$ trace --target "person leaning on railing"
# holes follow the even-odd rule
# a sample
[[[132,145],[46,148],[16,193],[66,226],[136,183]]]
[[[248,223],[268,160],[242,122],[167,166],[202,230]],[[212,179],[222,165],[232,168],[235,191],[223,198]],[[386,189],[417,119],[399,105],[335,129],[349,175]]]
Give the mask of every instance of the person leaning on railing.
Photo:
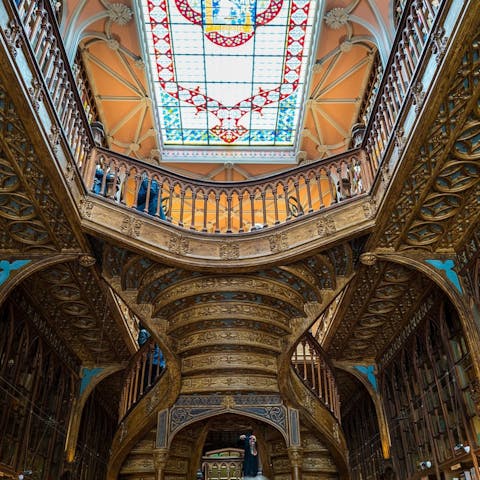
[[[152,385],[153,381],[158,374],[165,368],[165,361],[163,353],[157,344],[155,344],[152,352],[149,353],[146,360],[146,365],[144,377],[143,382],[143,390],[144,392]],[[148,341],[151,336],[149,332],[145,328],[143,325],[140,325],[137,341],[140,348]]]

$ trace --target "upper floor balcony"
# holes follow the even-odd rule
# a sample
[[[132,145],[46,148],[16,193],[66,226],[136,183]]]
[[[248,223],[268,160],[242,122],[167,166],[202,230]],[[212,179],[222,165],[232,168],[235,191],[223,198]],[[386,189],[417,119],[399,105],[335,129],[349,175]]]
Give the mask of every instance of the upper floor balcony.
[[[425,94],[438,78],[438,67],[461,12],[454,0],[413,0],[405,3],[388,60],[384,63],[382,79],[378,78],[378,68],[373,74],[363,102],[362,115],[365,122],[352,142],[357,147],[331,157],[305,161],[298,166],[272,174],[243,181],[216,182],[188,176],[111,151],[103,147],[102,126],[96,120],[94,101],[78,67],[73,68],[65,50],[57,21],[57,13],[49,1],[23,1],[2,3],[1,25],[4,41],[30,96],[32,105],[54,149],[62,144],[62,155],[56,155],[71,188],[75,171],[82,177],[83,193],[111,204],[138,212],[166,225],[170,224],[200,235],[230,235],[241,234],[289,224],[323,211],[333,211],[337,205],[350,203],[369,194],[377,196],[377,204],[386,187],[376,180],[382,167],[391,173],[395,170],[410,132],[415,129]]]

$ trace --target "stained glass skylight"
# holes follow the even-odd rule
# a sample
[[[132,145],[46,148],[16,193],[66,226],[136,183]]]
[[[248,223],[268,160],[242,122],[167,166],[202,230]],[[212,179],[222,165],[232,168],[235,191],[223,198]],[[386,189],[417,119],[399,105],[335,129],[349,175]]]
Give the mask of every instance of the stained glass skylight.
[[[161,132],[162,158],[180,160],[180,156],[200,154],[204,160],[225,160],[226,153],[241,157],[265,155],[266,151],[276,151],[277,161],[288,161],[287,157],[293,157],[301,118],[313,32],[314,19],[318,0],[143,0],[142,5],[143,22],[150,74],[156,105],[157,122]]]

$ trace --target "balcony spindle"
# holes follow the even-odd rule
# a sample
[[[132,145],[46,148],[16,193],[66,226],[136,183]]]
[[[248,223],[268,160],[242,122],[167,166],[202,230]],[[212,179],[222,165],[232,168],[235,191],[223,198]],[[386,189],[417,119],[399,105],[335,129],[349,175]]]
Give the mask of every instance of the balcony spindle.
[[[232,233],[232,199],[231,195],[227,195],[227,233]]]
[[[192,202],[191,213],[191,218],[190,227],[188,227],[192,230],[195,230],[195,224],[196,204],[197,192],[196,188],[191,190],[192,194],[192,199],[191,204]]]
[[[285,188],[285,184],[283,184],[284,198],[285,202],[286,216],[286,221],[287,221],[291,219],[291,215],[289,203],[288,184],[287,182],[287,189]]]
[[[180,206],[179,223],[178,221],[179,226],[183,226],[184,225],[183,216],[184,218],[184,213],[185,199],[186,191],[184,187],[180,187]]]
[[[305,178],[305,182],[307,194],[308,212],[309,213],[313,212],[312,202],[310,186],[310,179],[307,175]]]
[[[251,217],[251,227],[254,228],[255,224],[255,211],[254,204],[255,194],[250,193],[250,199]]]
[[[170,182],[167,183],[168,187],[168,191],[169,195],[168,202],[168,217],[169,221],[172,221],[173,200],[174,192],[174,187],[172,187],[172,183]]]
[[[239,233],[241,233],[244,231],[243,224],[243,205],[244,193],[243,191],[240,195],[240,191],[236,194],[238,195],[239,207]]]
[[[213,192],[213,193],[215,200],[215,228],[214,232],[216,233],[220,233],[219,216],[220,200],[220,196],[218,192]]]
[[[268,225],[267,217],[266,200],[266,196],[265,192],[261,192],[260,195],[262,205],[263,219],[263,225],[264,227]]]
[[[275,218],[274,219],[274,224],[276,225],[280,223],[279,218],[278,206],[277,189],[278,188],[276,185],[273,191],[274,211]]]
[[[208,196],[206,192],[204,190],[203,194],[204,198],[203,218],[203,226],[202,230],[203,232],[207,232],[207,212],[208,200]]]

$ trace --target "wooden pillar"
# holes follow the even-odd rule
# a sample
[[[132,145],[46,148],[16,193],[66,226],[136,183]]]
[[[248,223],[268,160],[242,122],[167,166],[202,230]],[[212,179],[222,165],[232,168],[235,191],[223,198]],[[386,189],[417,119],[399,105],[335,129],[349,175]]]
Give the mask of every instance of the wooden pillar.
[[[292,480],[302,480],[302,474],[301,470],[303,458],[303,449],[298,446],[291,446],[287,449],[292,471]]]
[[[155,480],[164,480],[165,474],[165,468],[167,463],[169,452],[168,448],[157,448],[153,450],[154,468],[155,466],[156,475]]]

